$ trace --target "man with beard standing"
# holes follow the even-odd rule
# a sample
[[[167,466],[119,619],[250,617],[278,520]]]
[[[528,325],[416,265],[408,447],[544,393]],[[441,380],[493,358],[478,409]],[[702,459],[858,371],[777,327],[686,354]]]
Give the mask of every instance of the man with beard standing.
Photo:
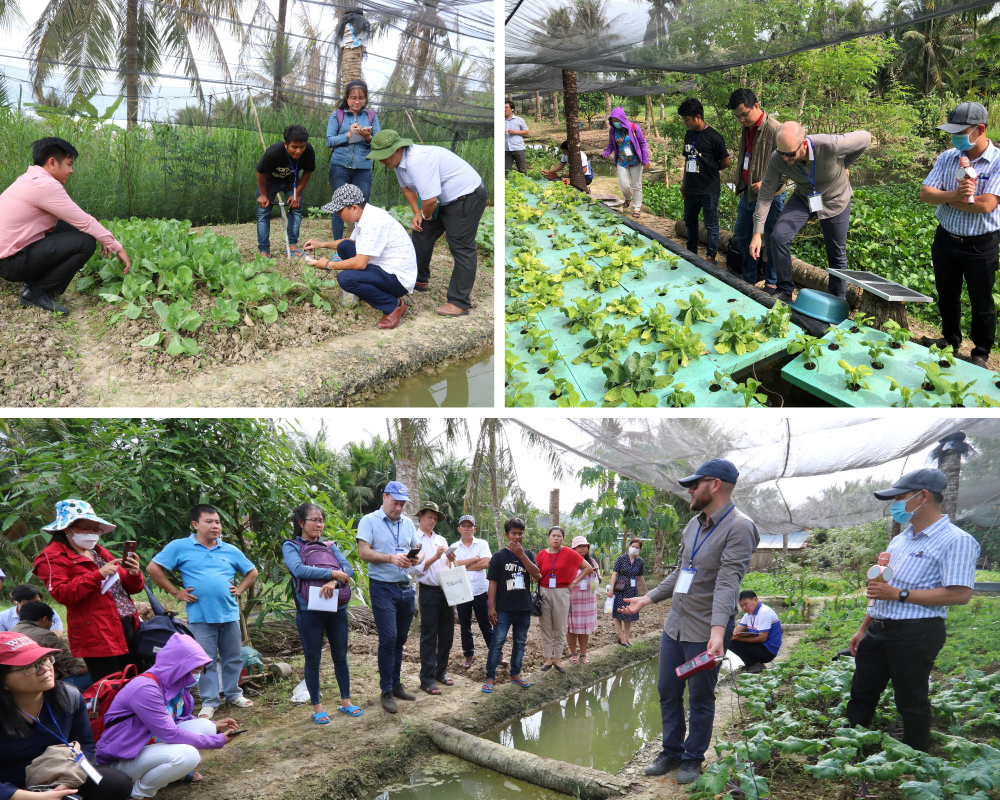
[[[714,720],[717,668],[696,673],[686,681],[690,700],[690,730],[686,732],[683,698],[685,683],[675,675],[676,668],[706,651],[720,659],[725,655],[735,624],[734,616],[740,585],[759,542],[759,534],[753,521],[735,507],[731,499],[739,473],[729,460],[713,459],[702,464],[694,474],[678,482],[689,491],[691,511],[700,512],[685,526],[678,563],[673,573],[643,597],[629,599],[624,605],[626,613],[636,613],[644,606],[672,598],[672,606],[662,634],[658,685],[663,729],[663,751],[644,771],[650,775],[662,775],[679,768],[677,784],[691,784],[700,776],[704,755],[711,743]]]

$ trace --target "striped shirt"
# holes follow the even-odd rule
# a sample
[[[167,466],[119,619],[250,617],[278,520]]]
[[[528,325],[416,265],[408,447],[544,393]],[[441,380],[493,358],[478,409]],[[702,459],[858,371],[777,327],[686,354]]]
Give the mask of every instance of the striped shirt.
[[[936,207],[935,215],[941,226],[955,236],[976,236],[1000,230],[1000,204],[989,213],[975,213],[959,210],[947,204],[941,204]],[[969,162],[978,172],[975,195],[991,194],[1000,197],[1000,150],[991,142],[981,156]],[[955,173],[963,153],[952,147],[939,156],[923,184],[939,190],[954,191],[959,187]]]
[[[949,516],[945,516],[915,535],[911,524],[890,541],[886,549],[891,555],[890,563],[893,573],[891,585],[900,589],[923,590],[954,586],[974,587],[976,563],[980,552],[980,546],[972,536],[950,523]],[[874,619],[893,619],[948,618],[946,606],[925,606],[906,602],[877,600],[869,612]]]

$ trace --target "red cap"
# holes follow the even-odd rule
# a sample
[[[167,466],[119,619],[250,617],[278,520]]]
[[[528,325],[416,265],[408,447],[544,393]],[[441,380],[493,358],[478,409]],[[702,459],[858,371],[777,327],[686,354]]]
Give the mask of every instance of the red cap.
[[[22,634],[7,632],[0,632],[0,664],[15,667],[23,667],[33,664],[48,654],[59,653],[58,649],[42,647],[30,638]]]

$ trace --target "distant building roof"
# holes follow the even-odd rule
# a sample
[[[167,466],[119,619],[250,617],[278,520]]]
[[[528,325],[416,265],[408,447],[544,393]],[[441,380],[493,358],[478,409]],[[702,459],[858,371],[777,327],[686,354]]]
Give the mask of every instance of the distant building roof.
[[[758,550],[779,550],[783,549],[783,534],[761,533]],[[791,550],[803,549],[806,545],[808,539],[811,533],[808,529],[788,533],[788,548]]]

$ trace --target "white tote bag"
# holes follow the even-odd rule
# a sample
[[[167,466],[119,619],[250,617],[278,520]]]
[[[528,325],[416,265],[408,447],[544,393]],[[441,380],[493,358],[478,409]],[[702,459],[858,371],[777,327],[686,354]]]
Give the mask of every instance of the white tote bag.
[[[453,607],[460,604],[473,601],[473,597],[465,565],[439,571],[441,586],[449,606]]]

